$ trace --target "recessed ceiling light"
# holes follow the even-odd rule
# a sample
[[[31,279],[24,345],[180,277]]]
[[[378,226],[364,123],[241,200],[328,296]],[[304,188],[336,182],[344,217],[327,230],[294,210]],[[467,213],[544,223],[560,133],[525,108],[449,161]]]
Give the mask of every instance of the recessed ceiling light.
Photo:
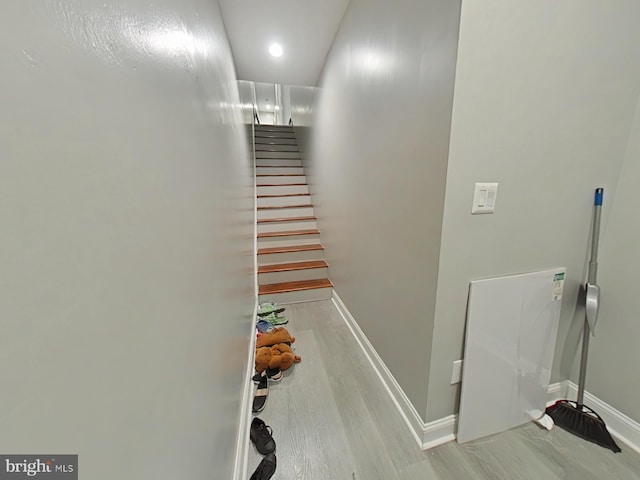
[[[269,46],[269,53],[274,57],[281,57],[283,53],[283,48],[280,44],[276,43],[274,43]]]
[[[265,110],[271,110],[271,106],[270,104],[266,104],[265,108],[267,109]]]
[[[277,104],[275,107],[274,105],[274,110],[279,111],[280,109],[280,108]]]

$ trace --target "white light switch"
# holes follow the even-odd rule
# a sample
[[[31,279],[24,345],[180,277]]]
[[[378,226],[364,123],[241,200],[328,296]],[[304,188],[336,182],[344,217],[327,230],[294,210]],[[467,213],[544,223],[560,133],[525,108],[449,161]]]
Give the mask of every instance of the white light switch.
[[[472,210],[471,214],[490,214],[494,212],[498,188],[498,183],[476,183],[475,186]]]

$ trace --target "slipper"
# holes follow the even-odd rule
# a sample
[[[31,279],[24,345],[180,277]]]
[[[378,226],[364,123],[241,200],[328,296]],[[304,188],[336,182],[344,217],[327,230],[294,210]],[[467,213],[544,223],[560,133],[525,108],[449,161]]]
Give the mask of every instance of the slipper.
[[[250,439],[255,446],[258,452],[263,455],[266,455],[275,451],[276,447],[276,443],[272,436],[272,431],[271,427],[266,425],[264,421],[257,417],[252,420],[252,423],[250,429]]]
[[[279,307],[276,303],[271,301],[272,302],[265,302],[260,304],[257,312],[258,316],[263,317],[273,313],[275,314],[285,312],[285,307]]]
[[[256,326],[257,330],[261,333],[269,333],[274,327],[274,325],[269,322],[264,320],[265,319],[259,319]]]
[[[271,453],[265,456],[260,463],[257,468],[251,476],[249,480],[269,480],[275,474],[277,462],[275,454]]]
[[[256,390],[253,401],[252,410],[254,413],[261,412],[265,407],[268,394],[268,381],[266,375],[261,378]]]
[[[288,319],[287,318],[283,316],[279,316],[275,313],[272,313],[261,317],[261,319],[273,325],[280,325],[288,323]]]

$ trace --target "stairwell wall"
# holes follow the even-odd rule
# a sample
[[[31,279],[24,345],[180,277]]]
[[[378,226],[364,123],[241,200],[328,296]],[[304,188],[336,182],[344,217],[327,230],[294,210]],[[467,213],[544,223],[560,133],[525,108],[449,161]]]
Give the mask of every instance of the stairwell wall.
[[[329,268],[329,275],[339,295],[421,416],[425,413],[442,218],[460,5],[460,1],[438,0],[434,1],[400,0],[396,2],[351,0],[325,64],[314,100],[312,128],[296,128],[304,159]]]
[[[98,480],[180,478],[199,479],[232,478],[255,295],[253,273],[253,180],[241,118],[233,61],[217,2],[206,0],[113,1],[81,0],[0,2],[0,165],[0,219],[0,292],[0,359],[0,453],[77,453],[83,477]]]
[[[640,36],[635,20],[640,14],[640,3],[631,0],[615,2],[552,1],[514,2],[464,0],[462,10],[450,153],[449,157],[427,412],[428,422],[457,412],[458,386],[450,386],[452,362],[462,357],[469,280],[563,266],[568,269],[552,382],[567,378],[576,358],[584,313],[575,306],[579,284],[584,280],[594,188],[604,186],[607,200],[603,214],[603,242],[612,234],[607,225],[640,87],[640,58],[637,54]],[[495,215],[470,215],[474,182],[500,182]],[[608,352],[615,350],[615,340],[628,325],[626,320],[618,324],[622,330],[610,338]],[[617,235],[624,235],[622,223],[629,218],[623,213],[617,219]],[[632,292],[623,309],[627,317],[633,309]],[[610,328],[603,318],[601,330]],[[629,380],[620,376],[621,384]]]

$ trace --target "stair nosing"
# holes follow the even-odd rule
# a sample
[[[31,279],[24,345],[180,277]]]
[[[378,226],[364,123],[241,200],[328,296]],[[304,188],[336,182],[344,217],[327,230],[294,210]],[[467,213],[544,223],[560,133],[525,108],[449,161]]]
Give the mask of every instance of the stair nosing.
[[[289,236],[317,235],[321,232],[317,229],[307,229],[305,230],[290,230],[286,231],[264,232],[258,233],[257,236],[258,239],[263,238],[273,238]]]
[[[310,196],[310,194],[308,193],[297,193],[293,194],[284,194],[264,195],[257,195],[257,199],[264,198],[275,198],[284,197],[305,196]]]
[[[270,219],[258,219],[257,222],[258,224],[263,223],[279,223],[290,222],[301,221],[299,222],[306,221],[314,221],[318,219],[314,216],[302,216],[300,217],[285,217]]]
[[[264,274],[273,273],[316,269],[323,268],[328,268],[329,266],[325,260],[313,260],[309,261],[295,262],[279,263],[281,264],[263,265],[258,267],[258,274]]]
[[[324,247],[320,244],[311,244],[307,245],[297,245],[277,247],[273,247],[259,248],[256,255],[266,255],[284,253],[292,253],[309,251],[313,251],[324,250]]]
[[[300,204],[298,205],[290,205],[268,206],[258,206],[257,209],[258,211],[271,210],[291,209],[294,208],[313,208],[313,204]]]
[[[256,187],[273,187],[292,186],[308,186],[308,184],[306,183],[289,183],[285,184],[256,184]]]
[[[298,291],[326,288],[330,288],[333,286],[331,282],[328,278],[320,279],[291,282],[284,282],[272,284],[260,285],[259,288],[259,295],[265,295]],[[275,288],[273,287],[279,286],[279,288]],[[272,288],[265,288],[270,287]]]
[[[306,176],[303,174],[256,174],[256,177],[281,177],[300,176]]]

